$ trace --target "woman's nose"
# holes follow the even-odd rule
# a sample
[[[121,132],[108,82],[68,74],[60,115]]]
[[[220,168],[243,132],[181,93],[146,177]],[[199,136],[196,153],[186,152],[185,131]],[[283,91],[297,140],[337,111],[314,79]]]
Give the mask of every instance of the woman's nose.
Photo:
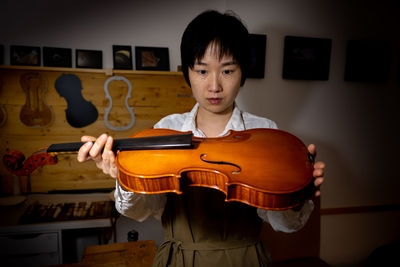
[[[208,78],[210,78],[209,83],[208,90],[211,92],[218,92],[222,91],[222,87],[220,82],[219,75],[217,74],[213,74]]]

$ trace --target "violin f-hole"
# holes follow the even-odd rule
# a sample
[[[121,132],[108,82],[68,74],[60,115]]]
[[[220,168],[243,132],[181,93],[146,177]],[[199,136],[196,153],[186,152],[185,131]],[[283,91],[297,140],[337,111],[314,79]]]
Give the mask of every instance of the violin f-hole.
[[[241,167],[236,164],[228,162],[222,161],[211,161],[203,158],[207,156],[208,155],[204,153],[200,155],[200,159],[204,162],[212,164],[227,165],[233,166],[237,168],[239,170],[233,171],[232,170],[232,174],[236,175],[240,174],[241,170]]]

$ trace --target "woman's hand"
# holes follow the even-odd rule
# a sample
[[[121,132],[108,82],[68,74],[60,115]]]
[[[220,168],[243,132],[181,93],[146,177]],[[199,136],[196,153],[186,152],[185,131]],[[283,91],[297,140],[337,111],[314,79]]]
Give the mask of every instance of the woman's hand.
[[[98,168],[102,170],[105,174],[109,174],[111,177],[116,178],[118,173],[118,170],[115,163],[115,156],[112,150],[113,143],[113,139],[111,136],[107,136],[107,134],[103,134],[96,139],[96,138],[92,136],[82,136],[81,139],[82,142],[86,142],[79,150],[77,158],[78,162],[84,162],[90,160],[94,160]]]
[[[321,192],[320,193],[319,187],[323,184],[324,180],[324,173],[325,163],[320,161],[316,162],[315,161],[314,166],[313,177],[315,177],[314,185],[315,185],[317,189],[315,193],[316,198],[317,197],[320,196]],[[311,155],[315,158],[316,156],[316,148],[314,144],[310,144],[308,147],[308,150]]]

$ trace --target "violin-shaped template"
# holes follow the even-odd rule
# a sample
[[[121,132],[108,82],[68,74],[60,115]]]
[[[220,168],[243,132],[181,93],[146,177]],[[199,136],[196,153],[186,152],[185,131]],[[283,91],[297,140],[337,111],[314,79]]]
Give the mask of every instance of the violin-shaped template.
[[[48,86],[47,81],[41,74],[33,72],[29,72],[22,75],[20,79],[20,83],[24,92],[26,95],[26,101],[20,112],[20,119],[23,124],[29,127],[44,127],[48,126],[52,123],[54,118],[52,108],[46,104],[45,98],[45,94],[47,90]]]
[[[106,96],[106,97],[109,101],[109,106],[105,108],[104,122],[106,126],[110,129],[117,131],[121,131],[130,129],[134,124],[135,122],[135,116],[133,111],[133,107],[129,107],[128,100],[131,96],[132,90],[132,86],[130,82],[127,78],[120,76],[114,76],[107,79],[107,80],[104,85],[104,89]],[[128,92],[125,98],[125,105],[129,112],[131,117],[131,121],[128,125],[120,127],[116,127],[111,125],[108,120],[109,120],[109,114],[112,108],[112,98],[109,93],[108,88],[110,82],[114,81],[118,81],[119,80],[124,81],[128,86]]]
[[[70,74],[63,74],[57,79],[55,83],[55,87],[60,96],[64,98],[67,102],[68,107],[65,111],[67,120],[70,125],[74,127],[79,128],[84,127],[96,121],[98,117],[98,112],[95,106],[90,102],[85,100],[82,95],[82,87],[81,80],[76,75]]]

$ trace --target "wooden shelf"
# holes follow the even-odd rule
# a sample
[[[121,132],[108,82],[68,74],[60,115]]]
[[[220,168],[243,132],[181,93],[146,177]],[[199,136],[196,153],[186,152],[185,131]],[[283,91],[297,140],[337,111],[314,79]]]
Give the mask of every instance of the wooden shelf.
[[[136,70],[117,70],[109,68],[103,69],[81,68],[72,68],[54,67],[32,66],[27,66],[5,65],[0,65],[0,69],[32,70],[45,71],[50,71],[73,72],[80,72],[99,73],[103,73],[108,76],[128,74],[145,75],[165,75],[182,76],[183,74],[182,72],[164,71],[158,71]]]

